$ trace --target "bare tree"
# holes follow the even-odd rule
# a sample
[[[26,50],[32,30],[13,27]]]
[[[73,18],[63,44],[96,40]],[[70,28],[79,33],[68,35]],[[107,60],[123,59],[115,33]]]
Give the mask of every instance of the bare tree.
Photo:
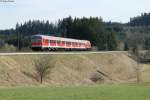
[[[131,49],[134,53],[138,51],[135,50],[140,50],[144,48],[144,40],[145,34],[144,33],[136,32],[131,32],[133,33],[129,32],[127,34],[127,41],[130,51]]]
[[[42,57],[38,58],[40,59],[35,60],[35,69],[37,76],[38,76],[41,83],[42,85],[43,79],[44,78],[50,73],[52,68],[55,66],[55,62],[52,56],[44,56]]]
[[[137,64],[137,69],[136,67],[137,72],[136,70],[137,74],[137,83],[140,83],[141,82],[141,78],[140,65],[140,60],[141,56],[140,58],[140,52],[144,47],[144,40],[145,34],[143,33],[135,32],[129,33],[131,32],[127,33],[127,41],[130,51],[131,49],[131,54],[133,59],[136,60]]]

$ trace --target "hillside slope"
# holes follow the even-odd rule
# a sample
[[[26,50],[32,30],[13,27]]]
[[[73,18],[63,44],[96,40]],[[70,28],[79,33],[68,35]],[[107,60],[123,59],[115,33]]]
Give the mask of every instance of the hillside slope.
[[[74,55],[49,55],[49,57],[53,57],[56,61],[55,67],[53,68],[51,72],[48,76],[44,81],[44,84],[51,85],[77,85],[84,84],[88,85],[89,84],[110,83],[123,83],[134,82],[136,79],[136,62],[127,56],[127,54],[123,53],[110,53],[106,54],[92,54],[80,55],[82,54]],[[39,58],[39,57],[44,56],[46,55],[20,55],[16,56],[0,56],[0,85],[3,86],[13,86],[24,85],[22,86],[29,85],[38,85],[39,83],[36,79],[31,76],[35,74],[34,65],[34,60]]]

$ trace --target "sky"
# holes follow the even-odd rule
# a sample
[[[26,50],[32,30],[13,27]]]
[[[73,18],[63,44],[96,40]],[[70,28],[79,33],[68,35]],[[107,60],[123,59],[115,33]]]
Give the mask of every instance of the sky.
[[[0,29],[6,29],[15,28],[16,23],[24,23],[25,21],[32,20],[48,20],[51,22],[55,22],[59,19],[61,19],[69,16],[82,18],[83,17],[91,17],[89,16],[96,17],[101,17],[104,21],[123,22],[121,23],[127,22],[131,19],[129,18],[132,17],[139,15],[144,12],[150,13],[150,8],[149,3],[150,5],[150,0],[14,0],[14,2],[1,2],[3,0],[0,0],[0,25]]]

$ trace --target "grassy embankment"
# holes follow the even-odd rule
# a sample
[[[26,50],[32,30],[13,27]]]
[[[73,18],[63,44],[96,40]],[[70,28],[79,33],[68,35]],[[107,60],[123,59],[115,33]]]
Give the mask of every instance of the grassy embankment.
[[[67,55],[49,55],[49,58],[52,59],[56,60],[56,63],[51,71],[51,73],[44,79],[44,83],[42,84],[51,85],[90,85],[99,84],[99,82],[106,83],[126,83],[135,82],[136,80],[136,62],[127,56],[127,54],[121,53],[109,53],[107,54],[90,54],[82,55],[84,54],[72,55],[73,54]],[[40,83],[32,77],[29,76],[33,76],[37,75],[35,73],[35,68],[34,63],[35,59],[39,59],[42,56],[46,56],[44,55],[19,55],[15,56],[0,56],[0,85],[3,86],[20,86],[36,85]],[[91,80],[91,79],[94,75],[98,75],[98,77],[103,78],[101,74],[97,72],[100,71],[105,74],[109,77],[104,77],[104,79],[102,80],[97,81],[96,83]],[[30,75],[24,74],[24,73],[24,72],[29,74]]]

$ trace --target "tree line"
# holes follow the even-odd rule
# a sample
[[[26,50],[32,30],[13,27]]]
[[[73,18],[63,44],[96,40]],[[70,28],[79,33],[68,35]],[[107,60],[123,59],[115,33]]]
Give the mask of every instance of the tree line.
[[[143,13],[139,16],[135,16],[137,17],[130,18],[130,23],[128,23],[132,26],[141,26],[145,27],[150,26],[150,13]]]
[[[2,41],[3,39],[6,43],[11,44],[12,44],[17,47],[21,50],[22,48],[29,47],[30,45],[30,37],[31,35],[40,34],[56,36],[70,38],[78,39],[87,40],[91,41],[92,45],[98,48],[98,50],[115,50],[117,47],[117,40],[115,32],[111,30],[107,30],[104,23],[101,18],[94,17],[86,18],[76,18],[68,17],[61,20],[59,20],[55,23],[54,23],[47,21],[34,20],[32,21],[30,20],[22,24],[17,23],[15,29],[6,30],[0,31],[0,37]]]
[[[144,13],[139,16],[134,17],[129,20],[131,21],[127,23],[113,22],[105,22],[99,17],[95,17],[85,18],[87,17],[79,18],[73,18],[70,16],[66,18],[61,19],[56,22],[43,21],[37,20],[30,20],[24,23],[17,23],[15,29],[1,30],[0,31],[0,45],[7,43],[13,45],[21,50],[23,48],[29,48],[30,46],[30,39],[31,35],[40,34],[55,36],[62,37],[70,38],[87,40],[91,41],[93,47],[95,47],[99,50],[127,50],[134,47],[130,47],[132,42],[129,42],[129,40],[136,40],[140,38],[134,39],[134,38],[138,36],[129,37],[131,33],[132,34],[136,33],[140,34],[139,36],[143,35],[143,43],[141,47],[144,49],[150,49],[150,27],[149,29],[150,21],[150,13]]]

